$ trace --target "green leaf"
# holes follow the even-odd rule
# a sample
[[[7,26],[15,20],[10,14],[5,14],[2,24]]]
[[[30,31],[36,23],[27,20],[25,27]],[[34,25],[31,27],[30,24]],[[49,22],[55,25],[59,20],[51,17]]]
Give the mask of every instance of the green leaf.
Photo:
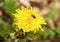
[[[0,2],[0,7],[3,7],[4,5],[4,3],[2,2]]]
[[[0,20],[0,35],[3,36],[7,33],[10,33],[14,32],[10,27],[10,25],[6,22],[1,19]]]
[[[50,14],[49,18],[54,18],[54,17],[57,13],[57,9],[54,8],[50,10]]]
[[[49,34],[48,33],[47,29],[44,29],[44,31],[39,31],[38,34],[43,37],[46,38],[47,38]]]
[[[16,5],[15,0],[5,0],[4,5],[5,8],[8,13],[11,14],[15,12],[15,8],[16,10],[18,6]]]
[[[47,30],[45,29],[43,32],[43,37],[45,38],[49,37],[47,36],[49,35]]]
[[[50,10],[49,15],[46,20],[47,22],[49,19],[53,19],[57,13],[58,12],[56,8],[54,8]]]
[[[60,27],[59,25],[56,29],[56,30],[60,35]]]
[[[26,42],[26,39],[21,39],[17,42]]]
[[[27,35],[27,39],[32,40],[37,40],[38,36],[36,34],[28,33]]]
[[[55,36],[55,32],[50,29],[48,31],[50,38],[54,38]]]

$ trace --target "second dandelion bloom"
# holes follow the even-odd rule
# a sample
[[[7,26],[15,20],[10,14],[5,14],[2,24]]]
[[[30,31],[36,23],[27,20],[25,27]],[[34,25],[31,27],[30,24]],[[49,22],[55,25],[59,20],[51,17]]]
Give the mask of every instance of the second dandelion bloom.
[[[15,14],[12,14],[15,16],[14,20],[14,24],[18,26],[17,27],[18,29],[22,29],[24,32],[28,32],[32,31],[35,32],[40,29],[43,31],[43,29],[41,25],[42,25],[46,24],[44,19],[41,14],[42,13],[37,13],[35,9],[31,7],[27,8],[26,9],[23,5],[21,8],[22,9],[17,9]]]

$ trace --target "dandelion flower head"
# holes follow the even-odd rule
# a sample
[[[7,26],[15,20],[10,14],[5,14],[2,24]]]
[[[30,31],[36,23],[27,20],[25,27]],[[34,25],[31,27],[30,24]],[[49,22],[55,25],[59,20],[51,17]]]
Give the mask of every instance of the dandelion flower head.
[[[15,14],[13,14],[15,18],[14,19],[14,24],[17,25],[18,29],[21,30],[21,29],[25,32],[30,32],[31,31],[35,32],[40,29],[43,31],[43,29],[41,25],[42,25],[46,24],[44,19],[41,14],[42,13],[37,13],[35,9],[31,7],[27,8],[26,9],[23,5],[21,8],[22,9],[17,9]]]

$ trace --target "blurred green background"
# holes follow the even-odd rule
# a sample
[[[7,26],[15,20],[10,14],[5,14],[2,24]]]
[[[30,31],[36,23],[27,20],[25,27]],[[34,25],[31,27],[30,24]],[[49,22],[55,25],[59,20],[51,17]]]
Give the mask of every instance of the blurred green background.
[[[59,7],[60,1],[58,0],[0,0],[0,42],[60,42],[60,5]],[[41,11],[42,12],[42,16],[43,16],[47,24],[46,25],[42,25],[44,30],[45,31],[39,31],[35,34],[34,34],[31,32],[25,34],[22,32],[16,30],[15,28],[16,28],[13,24],[13,18],[12,13],[16,13],[15,12],[16,9],[21,7],[22,6],[29,7],[30,6],[34,7],[39,13]],[[14,34],[15,33],[17,34]],[[16,36],[17,35],[19,36]]]

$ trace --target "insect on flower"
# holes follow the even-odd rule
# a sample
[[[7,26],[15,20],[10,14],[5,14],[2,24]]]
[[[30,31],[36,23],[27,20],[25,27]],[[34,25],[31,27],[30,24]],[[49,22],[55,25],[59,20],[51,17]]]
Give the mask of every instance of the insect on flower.
[[[14,24],[17,25],[18,29],[20,29],[21,31],[21,29],[25,32],[35,31],[34,32],[35,34],[37,30],[41,29],[43,32],[43,30],[41,25],[46,24],[44,19],[41,14],[42,13],[37,13],[35,9],[31,7],[26,8],[23,6],[22,5],[21,9],[17,9],[15,14],[12,15],[15,17],[14,20]]]

